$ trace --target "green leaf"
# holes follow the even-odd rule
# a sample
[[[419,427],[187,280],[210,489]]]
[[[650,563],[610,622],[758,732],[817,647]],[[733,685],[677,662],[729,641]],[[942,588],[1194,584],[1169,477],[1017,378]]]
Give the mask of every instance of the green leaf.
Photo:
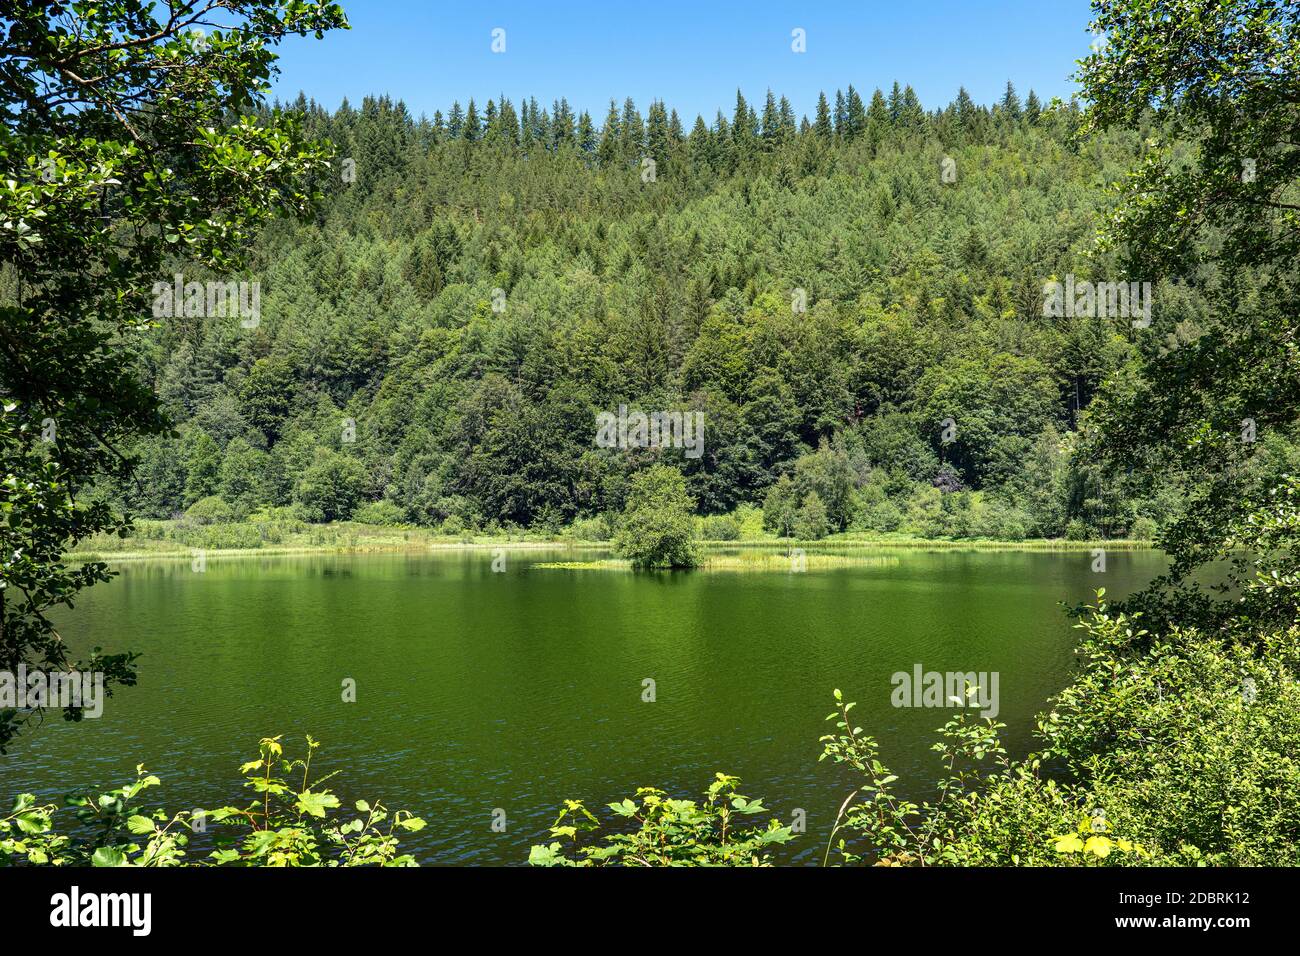
[[[298,811],[318,818],[325,818],[327,809],[337,808],[340,804],[338,797],[329,793],[314,793],[310,791],[304,791],[298,795],[298,799],[295,806]]]
[[[125,854],[120,850],[114,847],[99,847],[92,855],[91,860],[93,867],[122,867],[127,865]]]

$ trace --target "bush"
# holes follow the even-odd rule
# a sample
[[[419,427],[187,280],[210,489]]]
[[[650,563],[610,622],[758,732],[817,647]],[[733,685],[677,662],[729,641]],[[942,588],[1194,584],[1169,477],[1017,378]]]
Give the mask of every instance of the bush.
[[[826,536],[830,524],[826,508],[817,492],[811,490],[805,497],[796,515],[793,527],[794,537],[801,540],[817,540]]]
[[[734,514],[740,529],[740,539],[745,540],[756,540],[764,537],[764,517],[762,509],[752,504],[742,504],[737,507]]]
[[[855,529],[888,533],[898,531],[903,521],[903,513],[892,501],[887,498],[863,507],[859,512],[854,525]]]
[[[352,520],[365,524],[387,527],[397,526],[404,523],[405,514],[402,508],[391,501],[383,500],[363,504],[353,513]]]
[[[1129,533],[1130,537],[1140,540],[1149,541],[1154,540],[1160,530],[1157,524],[1152,518],[1144,516],[1139,516],[1134,521]]]
[[[185,515],[188,520],[199,525],[207,525],[232,522],[235,518],[234,510],[225,500],[218,495],[209,495],[196,502],[186,511]]]
[[[926,538],[936,538],[951,533],[949,515],[944,511],[943,493],[938,489],[925,483],[913,483],[911,494],[906,499],[902,530],[909,534]]]
[[[1082,519],[1077,517],[1069,520],[1066,526],[1065,533],[1065,538],[1068,540],[1077,541],[1088,540],[1090,536],[1088,527]]]
[[[713,541],[735,541],[741,538],[741,522],[733,515],[714,515],[705,517],[701,523],[701,535],[703,539]]]
[[[592,517],[575,519],[568,529],[565,535],[579,541],[605,542],[611,540],[612,532],[607,517],[603,514]]]
[[[763,503],[763,526],[765,531],[780,537],[786,537],[792,534],[798,508],[797,489],[788,476],[782,475],[769,489]]]

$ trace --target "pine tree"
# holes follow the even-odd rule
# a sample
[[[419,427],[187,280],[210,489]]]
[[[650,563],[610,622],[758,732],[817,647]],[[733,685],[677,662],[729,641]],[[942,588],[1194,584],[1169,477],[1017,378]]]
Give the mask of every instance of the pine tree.
[[[618,160],[621,129],[618,109],[615,101],[611,98],[609,111],[601,133],[601,137],[597,151],[598,162],[604,168],[612,167]]]
[[[901,122],[904,129],[914,132],[919,132],[924,130],[926,126],[926,115],[918,96],[911,86],[907,85],[904,90]]]
[[[553,148],[554,140],[552,126],[552,121],[547,110],[543,109],[541,112],[536,131],[537,138],[544,148],[549,149]]]
[[[551,139],[555,148],[573,144],[575,134],[574,119],[574,114],[566,98],[562,97],[557,101],[553,103],[554,112],[551,124]]]
[[[677,112],[674,108],[670,113],[669,128],[670,138],[674,144],[681,144],[684,140],[683,127]]]
[[[1008,79],[1005,92],[1001,102],[1001,107],[1008,117],[1014,120],[1019,120],[1022,114],[1021,105],[1019,98],[1011,81]]]
[[[522,147],[526,153],[531,146],[533,142],[532,122],[530,112],[531,107],[527,100],[521,98],[520,117],[520,130],[519,139]]]
[[[737,140],[744,139],[749,130],[749,115],[751,111],[741,91],[738,89],[735,109],[732,121],[732,137]]]
[[[510,100],[502,96],[498,120],[499,131],[497,135],[499,139],[513,146],[518,146],[519,130],[519,121],[513,106]]]
[[[891,124],[890,113],[884,95],[878,87],[874,92],[868,112],[868,123],[877,129],[881,135]]]
[[[779,140],[784,143],[794,138],[796,130],[796,122],[792,106],[786,96],[782,96],[779,103],[778,110],[779,122],[778,126],[779,132]]]
[[[464,120],[462,135],[465,140],[471,142],[477,141],[481,135],[480,122],[474,99],[470,98]]]
[[[963,86],[959,90],[955,104],[957,117],[962,128],[968,132],[974,129],[976,116],[978,111],[972,99]]]
[[[529,113],[530,135],[533,141],[543,144],[546,142],[545,131],[542,119],[542,111],[535,97],[530,95],[529,102]]]
[[[828,140],[833,136],[834,130],[828,101],[824,91],[819,93],[816,111],[816,118],[813,125],[813,130],[818,137],[823,140]]]
[[[1031,89],[1028,95],[1025,106],[1025,116],[1031,124],[1036,123],[1041,113],[1041,103],[1035,92]]]
[[[670,137],[666,107],[662,101],[652,101],[648,111],[647,136],[648,154],[656,163],[661,174],[666,173],[671,162]]]
[[[762,121],[761,137],[770,144],[778,139],[780,134],[779,128],[780,122],[776,99],[770,87],[767,91]]]
[[[714,137],[701,115],[698,115],[689,138],[689,144],[692,167],[698,172],[716,172],[716,153]]]
[[[864,104],[860,96],[851,84],[848,88],[846,103],[846,122],[848,134],[846,138],[854,139],[863,134],[866,128],[866,112]]]
[[[632,98],[628,96],[624,102],[620,133],[620,147],[623,158],[630,163],[639,163],[646,149],[644,121]]]
[[[898,126],[902,119],[904,109],[902,88],[898,81],[894,81],[888,99],[888,106],[891,124]]]
[[[590,114],[584,110],[579,116],[576,133],[577,145],[584,154],[590,155],[594,154],[598,143],[598,138]]]

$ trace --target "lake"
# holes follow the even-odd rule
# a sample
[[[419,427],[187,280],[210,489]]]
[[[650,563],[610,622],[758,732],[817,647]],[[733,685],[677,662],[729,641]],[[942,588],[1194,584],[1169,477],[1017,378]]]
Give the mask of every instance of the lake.
[[[781,863],[819,863],[834,814],[851,788],[838,768],[817,761],[834,687],[859,704],[854,713],[910,796],[923,798],[939,772],[933,734],[953,710],[893,707],[891,674],[923,670],[999,672],[999,718],[1013,756],[1030,748],[1034,714],[1070,679],[1077,635],[1059,604],[1087,599],[1098,585],[1113,595],[1126,593],[1165,569],[1159,552],[1109,552],[1105,573],[1093,573],[1090,553],[879,549],[864,566],[802,572],[641,572],[541,569],[539,562],[573,559],[573,551],[511,550],[496,574],[490,549],[403,554],[209,558],[202,574],[187,561],[123,563],[118,579],[89,591],[59,623],[73,648],[140,651],[140,683],[108,699],[102,718],[70,726],[56,716],[18,742],[0,765],[0,799],[23,790],[54,797],[73,789],[124,785],[140,762],[163,779],[154,801],[172,810],[245,802],[238,771],[263,736],[284,734],[290,752],[307,732],[322,742],[313,768],[344,771],[328,784],[348,803],[363,798],[414,811],[430,825],[402,843],[425,864],[521,864],[569,797],[599,809],[648,785],[695,797],[723,770],[786,821],[797,807],[806,811],[808,832],[778,851]],[[343,681],[355,680],[356,702],[343,702]],[[506,832],[491,827],[497,809],[505,810]],[[643,701],[645,679],[654,680],[654,702]]]

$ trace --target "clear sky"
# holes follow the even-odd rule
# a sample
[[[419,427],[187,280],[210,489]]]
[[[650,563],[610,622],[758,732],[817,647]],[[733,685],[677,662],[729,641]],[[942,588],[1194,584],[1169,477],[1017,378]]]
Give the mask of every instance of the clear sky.
[[[698,112],[711,121],[718,107],[730,116],[738,86],[760,108],[767,89],[788,96],[797,114],[812,114],[818,91],[855,86],[865,97],[897,80],[912,84],[927,109],[948,104],[963,84],[978,103],[994,102],[1010,78],[1023,98],[1032,87],[1043,100],[1072,94],[1075,61],[1089,52],[1088,0],[864,0],[814,3],[615,0],[574,2],[530,0],[341,0],[353,29],[318,40],[293,38],[283,43],[275,96],[289,100],[301,90],[332,110],[346,97],[356,106],[364,95],[388,93],[418,115],[474,98],[480,107],[503,92],[516,103],[532,95],[545,106],[561,96],[602,123],[610,99],[632,96],[643,112],[651,98],[663,98],[688,127]],[[792,52],[792,30],[806,31],[806,53]],[[495,28],[505,30],[505,52],[491,51]]]

